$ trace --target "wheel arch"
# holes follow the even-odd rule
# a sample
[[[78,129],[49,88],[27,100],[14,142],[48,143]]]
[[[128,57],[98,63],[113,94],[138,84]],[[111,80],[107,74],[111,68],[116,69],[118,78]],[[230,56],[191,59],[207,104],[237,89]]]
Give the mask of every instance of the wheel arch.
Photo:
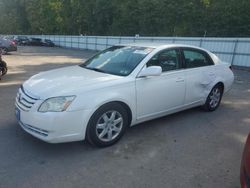
[[[89,124],[89,123],[91,120],[96,111],[102,107],[106,105],[112,104],[113,103],[117,103],[121,105],[127,112],[128,116],[128,125],[130,126],[132,122],[133,117],[133,113],[131,107],[125,102],[121,100],[114,100],[110,101],[107,101],[99,105],[95,108],[96,109],[92,111],[90,117],[89,117],[86,129],[87,131]],[[86,130],[85,132],[85,137],[86,139],[87,132]]]
[[[116,103],[121,105],[126,111],[129,119],[128,118],[129,127],[131,124],[133,115],[132,117],[132,111],[130,107],[126,102],[119,100],[115,100],[113,101],[105,102],[105,103],[97,107],[93,114],[92,115],[96,112],[95,111],[104,106],[109,104]]]
[[[204,110],[209,112],[214,111],[219,107],[224,91],[224,83],[222,81],[218,81],[217,83],[216,81],[214,85],[213,83],[213,86],[211,90],[206,99],[205,103],[202,107]],[[209,98],[210,94],[212,93],[214,88],[218,88],[218,87],[222,89],[222,93],[221,93],[219,101],[216,105],[217,106],[209,106],[211,105],[209,100],[213,100]]]
[[[214,85],[217,86],[215,85],[220,85],[222,89],[222,93],[224,93],[224,90],[225,86],[223,82],[222,81],[218,82],[217,84]]]
[[[90,137],[89,130],[90,132],[90,127],[91,123],[90,125],[92,119],[94,115],[97,111],[98,110],[103,107],[107,105],[118,104],[123,108],[124,108],[127,113],[128,117],[128,126],[130,126],[132,121],[132,111],[129,106],[129,105],[122,101],[116,100],[108,102],[107,102],[101,105],[94,110],[96,111],[93,111],[91,116],[90,117],[88,122],[87,125],[84,138],[88,140],[90,143],[94,144],[93,140]]]
[[[128,121],[129,127],[131,125],[132,119],[132,111],[129,106],[129,105],[126,104],[126,103],[119,101],[114,101],[114,103],[117,103],[121,105],[127,112],[128,117]]]
[[[212,90],[215,86],[220,85],[222,88],[223,93],[222,91],[223,95],[225,90],[225,85],[223,81],[221,80],[223,79],[217,79],[212,83],[210,85],[205,92],[204,99],[204,104],[206,102],[207,98]]]

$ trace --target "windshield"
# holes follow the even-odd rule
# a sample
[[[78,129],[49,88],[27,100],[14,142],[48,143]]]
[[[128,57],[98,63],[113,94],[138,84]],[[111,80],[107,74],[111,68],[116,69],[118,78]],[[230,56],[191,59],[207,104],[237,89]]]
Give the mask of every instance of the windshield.
[[[92,70],[100,72],[112,74],[122,76],[126,76],[130,74],[136,67],[153,49],[151,48],[142,47],[124,46],[114,46],[110,48],[107,48],[109,49],[103,51],[86,61],[84,64],[80,65],[81,67]]]

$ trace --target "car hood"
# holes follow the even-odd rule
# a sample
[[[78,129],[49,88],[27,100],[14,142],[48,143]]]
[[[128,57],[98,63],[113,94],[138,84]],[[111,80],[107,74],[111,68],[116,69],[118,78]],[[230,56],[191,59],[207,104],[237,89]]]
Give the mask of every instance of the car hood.
[[[123,77],[102,73],[91,70],[86,69],[79,66],[74,66],[70,67],[62,68],[40,73],[32,77],[23,84],[23,87],[25,91],[34,97],[44,99],[57,96],[74,95],[91,90],[103,87],[112,81],[121,79]]]

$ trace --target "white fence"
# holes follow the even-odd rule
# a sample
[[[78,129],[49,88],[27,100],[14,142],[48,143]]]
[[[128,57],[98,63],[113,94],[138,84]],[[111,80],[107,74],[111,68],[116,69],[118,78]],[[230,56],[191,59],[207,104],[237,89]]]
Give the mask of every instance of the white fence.
[[[185,44],[197,46],[204,48],[211,51],[219,56],[222,60],[230,63],[237,66],[250,67],[250,38],[194,38],[172,37],[125,37],[103,36],[74,36],[52,35],[31,35],[27,37],[35,37],[52,40],[55,44],[62,47],[82,49],[97,50],[102,50],[116,44],[130,43],[143,42],[149,42],[168,43]]]

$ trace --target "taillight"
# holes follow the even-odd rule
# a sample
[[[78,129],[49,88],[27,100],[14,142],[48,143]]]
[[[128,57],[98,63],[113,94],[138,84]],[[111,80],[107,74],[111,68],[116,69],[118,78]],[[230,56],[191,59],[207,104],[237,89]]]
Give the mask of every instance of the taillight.
[[[13,41],[11,41],[12,45],[16,45],[17,44]]]

